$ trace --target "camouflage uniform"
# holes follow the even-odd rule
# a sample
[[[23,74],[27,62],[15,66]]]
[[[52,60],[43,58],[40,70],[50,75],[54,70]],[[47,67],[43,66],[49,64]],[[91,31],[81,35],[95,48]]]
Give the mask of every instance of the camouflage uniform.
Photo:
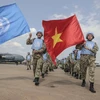
[[[74,72],[76,73],[76,77],[77,79],[80,78],[81,80],[81,76],[80,65],[80,60],[81,54],[81,50],[77,49],[76,60],[76,62],[74,68]],[[79,76],[80,76],[80,77],[79,78]]]
[[[54,65],[51,58],[49,54],[48,55],[48,61],[49,67],[49,71],[54,71]]]
[[[74,66],[76,62],[75,58],[75,54],[73,53],[72,52],[69,56],[70,62],[70,72],[73,77],[74,74]]]
[[[47,71],[48,72],[49,65],[48,61],[44,61],[43,63],[43,67],[42,72],[44,75]]]
[[[93,33],[88,33],[86,37],[87,41],[82,45],[81,53],[81,57],[80,62],[82,74],[82,78],[83,82],[82,80],[82,85],[80,86],[85,87],[86,81],[85,83],[87,68],[88,68],[89,79],[90,83],[90,89],[89,89],[92,93],[96,93],[95,89],[94,88],[95,70],[96,65],[95,64],[96,56],[98,49],[98,47],[96,43],[91,40],[95,37],[94,36]]]
[[[47,54],[46,52],[43,56],[43,63],[42,74],[42,78],[44,78],[44,75],[45,73],[48,74],[49,63],[48,59],[49,60],[48,52]]]
[[[95,66],[96,67],[95,63],[96,57],[95,59],[95,55],[91,55],[87,54],[82,54],[81,56],[80,63],[82,75],[82,79],[85,80],[86,78],[87,67],[89,67],[89,73],[88,71],[89,75],[89,80],[90,82],[94,82]],[[91,48],[91,52],[94,52],[92,53],[96,54],[98,50],[98,47],[96,43],[95,44],[93,48],[92,50]]]
[[[26,57],[27,69],[27,70],[31,69],[31,55],[27,55]],[[29,57],[29,58],[28,59],[28,57]]]
[[[38,53],[34,53],[34,50],[32,50],[33,64],[33,73],[35,77],[36,78],[40,76],[42,64],[43,64],[43,58],[42,55],[44,50],[45,52],[46,47],[44,43],[44,41],[42,47],[42,48],[38,50],[37,49]],[[34,37],[34,39],[30,39],[28,38],[26,42],[27,45],[32,44],[33,44],[33,43],[35,39]]]
[[[64,58],[64,70],[66,67],[66,58]]]
[[[65,66],[64,65],[64,70],[65,72],[69,72],[70,71],[69,64],[69,55],[66,59]]]
[[[60,60],[58,67],[58,68],[62,68],[62,65]]]
[[[74,67],[74,72],[76,73],[76,77],[78,80],[79,76],[80,74],[81,76],[80,72],[81,74],[80,67],[80,60],[78,58],[78,61],[77,59]]]
[[[76,70],[75,68],[77,74],[81,73],[80,72],[80,61],[79,58],[76,62],[75,66]]]
[[[62,59],[61,62],[62,65],[62,69],[64,69],[64,59]]]

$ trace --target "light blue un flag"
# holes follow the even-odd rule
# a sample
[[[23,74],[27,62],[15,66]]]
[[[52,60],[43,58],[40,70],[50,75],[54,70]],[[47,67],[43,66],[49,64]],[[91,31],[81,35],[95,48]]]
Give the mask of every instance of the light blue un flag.
[[[20,10],[15,3],[13,4],[12,4],[0,7],[0,44],[1,44],[11,39],[26,33],[30,31],[29,27],[23,15]]]

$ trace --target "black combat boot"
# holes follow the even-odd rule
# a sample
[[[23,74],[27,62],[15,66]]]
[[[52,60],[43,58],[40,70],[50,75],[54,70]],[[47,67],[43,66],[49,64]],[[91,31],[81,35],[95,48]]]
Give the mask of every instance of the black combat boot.
[[[35,85],[38,86],[39,84],[39,78],[35,78]]]
[[[86,82],[85,81],[84,79],[82,82],[82,85],[80,86],[85,87]]]
[[[74,76],[74,72],[72,72],[72,76]]]
[[[50,70],[54,72],[54,69],[52,69]]]
[[[44,78],[44,73],[42,73],[42,78]]]
[[[90,89],[89,89],[92,93],[96,93],[96,91],[94,89],[94,83],[90,82]]]
[[[74,71],[74,77],[78,76],[77,75],[76,71],[75,73]]]
[[[37,80],[34,78],[33,82],[35,82]]]
[[[67,72],[67,70],[68,69],[64,68],[64,72]]]
[[[46,70],[45,74],[48,74],[48,70]]]
[[[51,72],[51,69],[48,70]]]
[[[79,75],[77,74],[76,74],[76,78],[77,80]]]
[[[81,79],[81,74],[79,77],[80,81]]]

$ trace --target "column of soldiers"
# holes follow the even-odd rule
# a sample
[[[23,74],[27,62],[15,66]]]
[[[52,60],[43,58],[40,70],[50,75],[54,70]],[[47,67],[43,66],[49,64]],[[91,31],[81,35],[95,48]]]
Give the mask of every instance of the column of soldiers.
[[[35,85],[38,86],[39,84],[40,77],[41,75],[43,79],[46,73],[47,74],[48,74],[48,70],[53,71],[53,66],[54,66],[51,60],[49,55],[48,54],[46,50],[46,46],[43,39],[42,38],[43,35],[42,32],[38,31],[36,34],[37,38],[32,38],[32,33],[30,33],[28,39],[26,41],[27,46],[28,45],[32,45],[31,50],[32,48],[32,52],[33,64],[32,62],[33,68],[33,73],[34,77],[33,82],[35,82]]]
[[[87,40],[83,43],[78,45],[77,44],[75,50],[72,51],[67,58],[61,60],[63,61],[59,62],[58,67],[60,63],[60,65],[65,72],[68,72],[77,79],[82,79],[82,85],[80,86],[85,87],[86,83],[86,79],[87,69],[88,67],[88,70],[90,86],[89,90],[93,93],[97,93],[96,92],[94,88],[95,76],[95,66],[96,68],[95,63],[96,55],[98,50],[98,46],[97,46],[96,42],[93,42],[94,37],[93,33],[88,33],[86,37]],[[32,40],[32,35],[30,32],[29,37],[26,42],[27,45],[32,45],[31,49],[32,49],[33,66],[33,73],[34,77],[33,82],[35,82],[35,85],[39,85],[39,81],[40,77],[41,74],[43,79],[45,76],[45,74],[48,74],[48,70],[53,71],[53,70],[55,66],[52,62],[52,61],[46,50],[46,46],[43,40],[42,39],[42,35],[43,37],[42,31],[41,33],[40,31],[36,33],[37,38],[33,38]],[[28,70],[28,68],[32,69],[29,67],[27,67]]]
[[[76,46],[75,50],[73,50],[73,52],[69,54],[70,55],[66,58],[66,62],[64,66],[64,71],[67,72],[68,72],[77,79],[81,79],[82,81],[82,82],[81,86],[84,87],[85,87],[86,83],[86,79],[87,71],[88,68],[88,72],[89,78],[90,86],[89,90],[93,93],[97,93],[96,92],[94,88],[95,76],[95,72],[96,64],[95,66],[96,55],[98,50],[98,46],[97,46],[96,42],[92,41],[94,39],[94,35],[93,33],[89,33],[86,35],[86,39],[87,39],[84,43],[77,45]]]

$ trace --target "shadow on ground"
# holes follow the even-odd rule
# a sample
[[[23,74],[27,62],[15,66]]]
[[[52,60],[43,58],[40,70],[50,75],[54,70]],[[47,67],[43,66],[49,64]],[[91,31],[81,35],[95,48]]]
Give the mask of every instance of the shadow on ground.
[[[26,79],[30,80],[33,80],[33,78],[32,78],[21,76],[17,77],[10,77],[4,78],[0,78],[0,80],[28,80]]]

